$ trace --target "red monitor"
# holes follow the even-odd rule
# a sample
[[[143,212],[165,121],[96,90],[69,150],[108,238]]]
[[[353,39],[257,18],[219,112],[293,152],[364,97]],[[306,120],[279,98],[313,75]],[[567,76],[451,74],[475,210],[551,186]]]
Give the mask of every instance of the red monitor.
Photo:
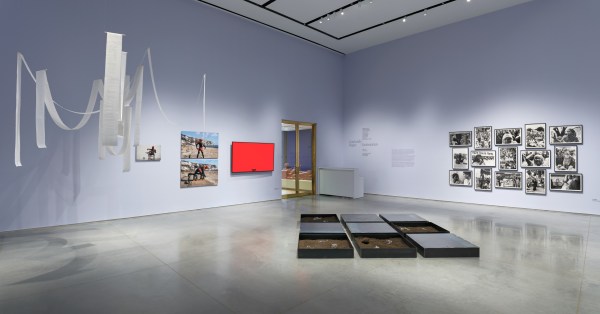
[[[274,143],[239,142],[232,142],[231,151],[231,172],[234,173],[257,172],[263,172],[274,171]]]

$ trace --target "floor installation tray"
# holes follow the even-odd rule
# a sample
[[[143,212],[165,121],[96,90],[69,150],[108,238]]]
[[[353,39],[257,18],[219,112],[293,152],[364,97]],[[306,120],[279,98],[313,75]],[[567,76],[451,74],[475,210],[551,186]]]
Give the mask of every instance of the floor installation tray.
[[[346,226],[351,234],[398,234],[398,232],[387,223],[381,222],[383,223],[347,223]]]
[[[353,234],[351,239],[358,253],[361,258],[416,258],[417,254],[416,248],[398,234]]]
[[[397,230],[402,234],[427,233],[449,233],[449,231],[431,222],[394,222],[389,224]]]
[[[300,223],[300,234],[345,234],[343,227],[340,223]]]
[[[378,222],[383,222],[385,221],[376,214],[342,214],[341,217],[342,221],[346,223],[359,223]]]
[[[393,223],[394,222],[427,222],[429,221],[415,214],[381,214],[378,216],[381,216],[385,221]]]
[[[434,234],[407,234],[406,239],[414,245],[422,256],[427,258],[438,257],[479,257],[479,247],[451,233],[438,233]]]
[[[340,222],[336,214],[301,214],[301,217],[300,222],[329,223],[331,222],[338,223]]]
[[[350,242],[345,234],[331,234],[327,235],[319,234],[300,234],[299,237],[297,253],[298,258],[354,258],[354,251]]]

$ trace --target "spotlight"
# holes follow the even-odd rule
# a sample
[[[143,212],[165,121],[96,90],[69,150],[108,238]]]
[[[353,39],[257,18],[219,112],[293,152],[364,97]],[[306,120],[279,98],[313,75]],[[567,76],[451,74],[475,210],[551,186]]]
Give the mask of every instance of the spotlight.
[[[340,13],[340,15],[344,15],[344,11],[342,10]]]
[[[423,15],[426,16],[427,16],[427,10],[425,10]]]
[[[406,18],[405,16],[402,20],[403,23],[405,23],[407,19]]]

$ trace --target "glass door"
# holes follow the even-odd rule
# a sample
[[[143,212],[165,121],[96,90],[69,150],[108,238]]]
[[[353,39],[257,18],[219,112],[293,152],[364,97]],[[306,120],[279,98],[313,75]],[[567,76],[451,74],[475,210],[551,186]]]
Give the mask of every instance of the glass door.
[[[314,170],[316,163],[315,134],[316,124],[312,123],[284,120],[283,119],[281,128],[282,132],[282,198],[296,197],[300,196],[311,195],[315,193],[315,174]]]

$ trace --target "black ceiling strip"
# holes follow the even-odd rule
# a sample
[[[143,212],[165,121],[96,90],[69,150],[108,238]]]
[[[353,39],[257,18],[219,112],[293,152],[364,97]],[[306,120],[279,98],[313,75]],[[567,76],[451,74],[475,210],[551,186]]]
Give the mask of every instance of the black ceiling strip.
[[[311,40],[284,30],[265,23],[246,16],[235,12],[216,5],[208,2],[204,0],[197,0],[197,1],[207,5],[209,5],[222,10],[230,13],[247,19],[252,21],[263,25],[277,30],[293,36],[307,41],[319,46],[323,47],[340,54],[345,55],[345,53]],[[336,38],[330,35],[328,35],[334,38]]]
[[[340,40],[372,29],[376,28],[395,21],[410,17],[411,16],[418,14],[423,13],[427,11],[441,6],[449,3],[457,1],[458,0],[450,0],[425,8],[399,17],[381,23],[352,33],[338,38]]]
[[[276,1],[277,0],[270,0],[268,1],[262,5],[262,7],[266,7],[272,3]]]

